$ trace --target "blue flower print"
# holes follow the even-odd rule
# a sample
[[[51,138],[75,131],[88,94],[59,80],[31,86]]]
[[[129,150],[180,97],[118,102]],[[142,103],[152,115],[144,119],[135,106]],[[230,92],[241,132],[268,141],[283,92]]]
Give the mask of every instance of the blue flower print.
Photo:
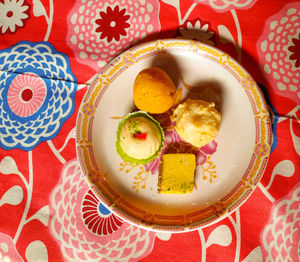
[[[22,41],[11,47],[0,51],[0,147],[7,150],[17,148],[29,151],[36,147],[39,143],[54,138],[58,133],[62,125],[74,112],[74,103],[77,86],[77,81],[71,70],[68,57],[64,54],[59,52],[48,42],[42,42],[34,43],[26,41]]]

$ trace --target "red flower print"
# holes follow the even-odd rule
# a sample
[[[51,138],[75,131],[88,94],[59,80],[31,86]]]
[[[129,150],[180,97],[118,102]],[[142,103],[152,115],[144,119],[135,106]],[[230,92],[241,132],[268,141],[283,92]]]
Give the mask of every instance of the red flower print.
[[[124,223],[121,219],[110,212],[99,200],[95,195],[90,188],[83,198],[82,209],[82,217],[84,221],[85,226],[96,235],[107,235],[111,234],[117,230]]]
[[[292,41],[294,45],[289,47],[288,50],[292,52],[292,55],[290,57],[291,60],[295,60],[295,65],[296,67],[300,67],[300,33],[297,40],[297,38],[292,39]]]
[[[49,229],[53,237],[58,243],[65,261],[138,261],[150,254],[154,244],[155,238],[155,232],[148,231],[123,221],[104,206],[102,203],[86,182],[86,177],[82,174],[78,161],[75,159],[68,162],[64,165],[59,183],[54,188],[50,197],[51,223],[49,223]],[[0,262],[1,260],[1,242],[7,241],[8,251],[11,245],[6,236],[2,237],[0,232]]]
[[[95,21],[98,26],[95,31],[102,34],[100,34],[100,39],[101,39],[107,38],[107,41],[110,42],[114,39],[119,42],[121,34],[123,37],[127,34],[125,29],[131,26],[130,25],[130,24],[126,22],[130,19],[130,15],[125,15],[126,11],[126,9],[119,10],[119,6],[116,6],[113,10],[109,5],[106,10],[106,12],[101,11],[100,14],[100,18]]]

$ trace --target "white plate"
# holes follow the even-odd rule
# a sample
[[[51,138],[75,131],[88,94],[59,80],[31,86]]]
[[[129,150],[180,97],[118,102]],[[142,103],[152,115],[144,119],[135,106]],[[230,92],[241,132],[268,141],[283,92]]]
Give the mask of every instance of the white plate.
[[[192,230],[219,221],[242,204],[254,190],[264,171],[268,159],[272,137],[270,119],[266,104],[260,91],[252,77],[235,61],[228,55],[216,49],[195,41],[177,40],[170,39],[151,42],[133,48],[120,55],[102,70],[85,95],[79,110],[77,121],[77,153],[83,173],[100,199],[115,213],[126,221],[151,230],[179,232]],[[134,166],[124,162],[117,153],[115,148],[117,128],[121,117],[126,115],[134,109],[133,96],[133,84],[136,76],[141,70],[151,66],[157,66],[167,71],[179,89],[183,90],[183,99],[188,96],[214,101],[222,114],[220,132],[210,148],[202,148],[199,160],[207,161],[197,166],[195,178],[197,187],[191,194],[179,195],[167,195],[157,193],[158,171],[154,168],[150,171],[144,166]],[[169,143],[171,136],[167,135]]]

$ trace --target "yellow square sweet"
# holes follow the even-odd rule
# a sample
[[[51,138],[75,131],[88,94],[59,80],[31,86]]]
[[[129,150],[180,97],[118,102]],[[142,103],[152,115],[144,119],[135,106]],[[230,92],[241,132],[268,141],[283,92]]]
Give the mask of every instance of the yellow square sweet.
[[[158,190],[160,193],[169,194],[179,194],[192,193],[194,186],[194,174],[196,166],[196,159],[194,154],[182,154],[164,154],[162,157],[162,169],[160,174]]]

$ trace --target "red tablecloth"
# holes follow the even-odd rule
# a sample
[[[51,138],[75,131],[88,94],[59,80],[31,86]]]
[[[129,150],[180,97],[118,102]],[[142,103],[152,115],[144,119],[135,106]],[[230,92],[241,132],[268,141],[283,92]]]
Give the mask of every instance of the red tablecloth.
[[[70,1],[48,0],[0,0],[0,261],[210,261],[299,261],[300,229],[300,60],[300,2],[285,0],[138,0],[114,0],[102,1],[76,0]],[[264,92],[272,116],[273,142],[270,158],[261,182],[246,203],[227,218],[211,226],[188,233],[175,234],[150,232],[131,225],[119,219],[102,205],[89,188],[80,170],[75,151],[75,125],[77,112],[85,91],[97,72],[111,59],[127,48],[138,43],[159,38],[179,38],[194,39],[216,47],[228,53],[240,62],[250,73]]]

